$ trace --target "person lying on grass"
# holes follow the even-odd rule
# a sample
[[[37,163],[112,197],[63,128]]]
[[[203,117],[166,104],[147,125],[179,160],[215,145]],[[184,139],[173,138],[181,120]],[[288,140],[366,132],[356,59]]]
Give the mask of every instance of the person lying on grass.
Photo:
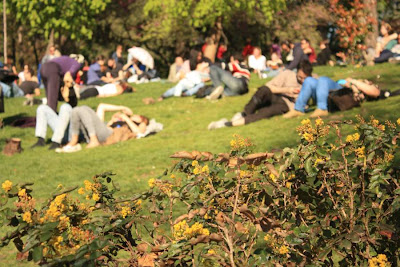
[[[330,92],[339,90],[345,87],[352,89],[354,98],[355,101],[360,102],[366,97],[369,99],[379,99],[381,92],[379,88],[371,82],[363,80],[359,80],[348,78],[345,80],[334,81],[328,77],[319,77],[319,79],[309,76],[301,79],[302,87],[295,104],[295,108],[284,115],[285,118],[291,118],[305,115],[305,110],[310,97],[317,101],[317,109],[311,114],[311,118],[323,117],[328,115],[328,98]]]
[[[301,85],[298,81],[297,75],[304,77],[312,75],[312,64],[307,60],[303,60],[299,65],[298,73],[291,70],[284,70],[274,78],[263,86],[258,88],[257,92],[252,97],[248,103],[247,103],[242,112],[235,114],[230,122],[225,118],[218,121],[212,122],[209,124],[208,129],[211,130],[219,128],[235,126],[239,126],[251,123],[274,116],[283,114],[294,108],[294,104],[300,91]]]
[[[197,65],[195,70],[191,71],[185,75],[185,77],[177,83],[177,85],[169,89],[161,95],[158,101],[162,101],[166,98],[174,96],[176,97],[185,96],[191,96],[197,93],[200,88],[204,87],[204,82],[210,81],[209,74],[209,63],[201,60]]]
[[[104,84],[106,85],[98,86],[85,86],[80,89],[80,92],[79,99],[83,100],[92,97],[99,97],[103,98],[106,97],[110,97],[120,95],[126,93],[130,93],[136,90],[134,90],[134,89],[125,82],[115,82],[117,83]]]
[[[74,152],[81,150],[81,147],[79,143],[79,134],[81,130],[86,138],[89,142],[86,148],[92,148],[103,144],[107,145],[134,138],[139,134],[144,134],[149,123],[149,119],[145,116],[133,114],[132,110],[127,107],[101,103],[98,107],[96,112],[88,106],[81,106],[77,107],[72,110],[70,126],[71,138],[70,142],[62,148],[55,151],[63,153]],[[115,111],[110,121],[106,124],[104,122],[104,116],[106,111]]]

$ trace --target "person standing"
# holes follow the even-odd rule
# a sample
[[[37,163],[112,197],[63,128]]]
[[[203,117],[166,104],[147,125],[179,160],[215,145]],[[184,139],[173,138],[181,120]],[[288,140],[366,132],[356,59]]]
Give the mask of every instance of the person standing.
[[[60,90],[63,84],[68,87],[72,87],[72,85],[78,71],[79,71],[81,64],[74,59],[67,56],[62,56],[51,60],[45,63],[41,68],[40,72],[45,88],[47,100],[47,104],[53,111],[57,112],[57,106],[59,99],[62,100],[61,94]]]

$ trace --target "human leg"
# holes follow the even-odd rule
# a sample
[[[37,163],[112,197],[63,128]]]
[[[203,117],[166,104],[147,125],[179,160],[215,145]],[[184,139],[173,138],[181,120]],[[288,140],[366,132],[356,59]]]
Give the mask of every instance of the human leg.
[[[41,73],[45,86],[46,93],[47,99],[47,104],[56,112],[57,108],[58,98],[61,85],[61,80],[60,73],[61,73],[59,65],[53,62],[47,62],[42,66]]]
[[[72,135],[79,135],[79,129],[81,125],[84,127],[88,134],[90,139],[90,142],[95,141],[104,142],[107,138],[113,131],[107,128],[107,127],[100,119],[96,114],[95,111],[87,106],[81,106],[73,109],[71,117],[71,131]]]
[[[273,95],[272,95],[270,104],[269,105],[259,109],[256,113],[251,114],[244,117],[244,123],[247,124],[258,121],[259,120],[269,118],[273,116],[280,115],[281,115],[289,111],[289,108],[286,103],[281,96]],[[235,124],[234,122],[231,123]]]
[[[99,94],[98,90],[94,87],[91,87],[86,89],[81,93],[80,94],[80,99],[86,99],[91,97],[95,97],[99,95]]]
[[[244,112],[247,116],[248,115],[255,113],[257,109],[270,105],[273,93],[271,91],[267,86],[263,86],[258,88],[257,92],[253,95],[249,102],[248,102],[244,108]]]
[[[61,105],[59,113],[57,122],[54,126],[52,139],[51,139],[53,143],[61,144],[62,140],[66,134],[66,131],[68,127],[70,121],[72,109],[71,105],[67,103],[65,103]]]
[[[316,94],[317,108],[323,110],[327,110],[328,108],[328,100],[329,92],[335,90],[341,89],[343,87],[342,86],[338,84],[331,79],[327,77],[320,77],[318,80],[316,90]]]
[[[304,81],[301,89],[295,104],[295,110],[305,113],[305,108],[309,99],[312,97],[316,98],[316,92],[318,80],[312,77],[307,77]]]
[[[184,92],[184,95],[187,96],[191,96],[196,94],[200,88],[204,87],[205,85],[205,84],[201,82],[202,83],[200,83],[189,89]]]

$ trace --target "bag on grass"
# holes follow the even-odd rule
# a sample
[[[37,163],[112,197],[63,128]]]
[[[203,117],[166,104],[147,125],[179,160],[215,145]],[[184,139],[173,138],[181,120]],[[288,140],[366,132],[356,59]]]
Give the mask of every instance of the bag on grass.
[[[343,111],[347,110],[360,106],[361,102],[361,101],[357,99],[358,100],[355,99],[354,94],[352,90],[348,88],[344,88],[342,89],[336,90],[329,93],[328,102],[328,106],[329,112],[339,111]]]

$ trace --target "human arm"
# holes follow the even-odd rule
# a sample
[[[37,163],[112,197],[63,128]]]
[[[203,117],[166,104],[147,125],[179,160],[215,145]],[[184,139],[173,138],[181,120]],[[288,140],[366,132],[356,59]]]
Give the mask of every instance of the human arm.
[[[130,128],[132,132],[137,134],[140,133],[144,133],[146,130],[146,124],[144,123],[143,122],[138,125],[137,125],[134,123],[132,121],[126,114],[121,114],[120,117],[123,121],[127,123],[128,127]]]
[[[296,46],[293,50],[293,58],[295,58],[291,62],[286,68],[290,70],[296,69],[298,66],[302,58],[304,53],[303,52],[302,48],[300,46]]]
[[[354,90],[358,90],[365,94],[365,95],[376,98],[377,97],[380,95],[380,91],[378,87],[373,84],[370,84],[357,79],[347,78],[346,81],[347,81],[346,86],[350,86],[349,87]]]
[[[121,111],[125,114],[129,116],[133,114],[132,110],[129,108],[124,106],[101,103],[98,105],[96,112],[99,118],[103,121],[104,121],[104,118],[105,112],[110,111]]]

